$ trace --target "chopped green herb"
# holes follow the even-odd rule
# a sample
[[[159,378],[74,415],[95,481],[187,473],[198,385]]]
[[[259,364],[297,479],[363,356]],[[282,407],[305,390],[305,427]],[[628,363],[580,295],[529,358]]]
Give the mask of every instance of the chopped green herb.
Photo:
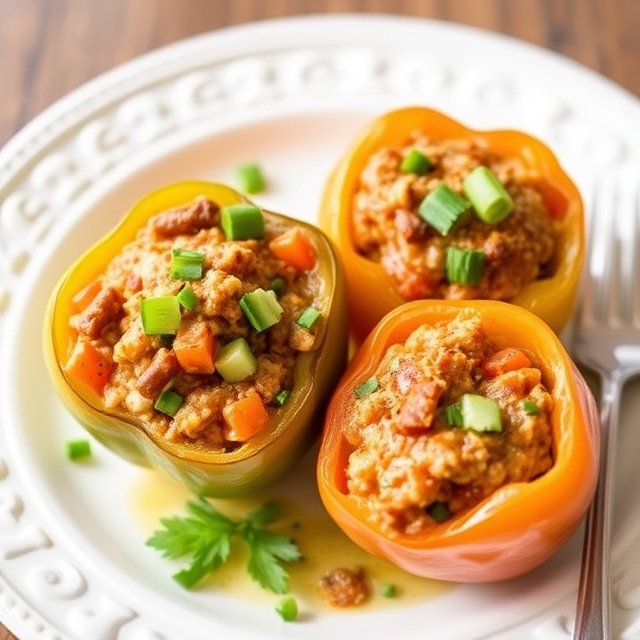
[[[453,404],[448,406],[444,407],[443,412],[445,420],[450,427],[463,427],[463,417],[461,407],[459,404]]]
[[[243,240],[255,238],[258,239],[264,237],[264,220],[262,212],[259,208],[253,205],[240,204],[224,207],[221,212],[221,226],[228,240]]]
[[[444,236],[450,233],[453,229],[462,224],[468,219],[468,214],[471,208],[471,204],[444,184],[441,184],[425,197],[419,207],[418,213],[422,219]]]
[[[400,357],[394,357],[391,361],[389,367],[390,372],[395,372],[399,369],[400,365]]]
[[[435,501],[428,507],[427,511],[430,517],[438,523],[442,523],[443,522],[451,517],[451,512],[448,506],[445,502]]]
[[[301,553],[296,544],[290,538],[270,532],[267,527],[279,519],[277,506],[268,503],[239,520],[232,520],[221,513],[203,498],[187,503],[188,517],[161,518],[162,529],[155,532],[145,544],[157,550],[166,558],[173,560],[186,557],[191,561],[188,567],[174,574],[174,579],[185,588],[191,588],[229,559],[234,538],[241,538],[249,550],[247,569],[250,576],[264,588],[279,594],[285,593],[288,589],[288,575],[282,564],[301,560]]]
[[[176,296],[180,305],[184,308],[188,310],[192,310],[196,308],[199,302],[198,298],[191,288],[186,285]]]
[[[244,294],[240,299],[239,303],[247,318],[254,329],[259,332],[265,330],[278,323],[283,313],[283,309],[277,300],[275,292],[271,290],[267,291],[259,288],[251,292]]]
[[[495,399],[473,394],[463,394],[461,401],[461,408],[464,428],[473,430],[479,432],[498,432],[502,431],[500,407],[498,403]]]
[[[238,338],[222,346],[218,351],[215,361],[215,370],[228,382],[239,382],[253,375],[257,369],[257,361],[248,344],[244,338]]]
[[[320,311],[312,307],[307,307],[296,321],[297,324],[307,329],[311,329],[317,322],[321,315]]]
[[[476,286],[480,281],[483,274],[485,255],[482,251],[467,250],[455,247],[448,247],[446,254],[446,275],[449,282]]]
[[[532,416],[536,415],[540,413],[540,407],[533,401],[525,399],[521,401],[520,405],[523,411],[528,415]]]
[[[90,441],[82,439],[80,440],[71,440],[66,443],[66,453],[69,460],[75,461],[88,458],[91,456],[91,450]]]
[[[507,217],[513,211],[513,201],[509,194],[494,173],[484,166],[478,166],[463,179],[463,191],[471,202],[478,216],[482,221],[492,224],[498,223]]]
[[[172,417],[174,416],[182,405],[184,401],[182,396],[170,390],[164,390],[158,397],[154,405],[155,409],[163,413]]]
[[[412,149],[404,158],[400,168],[403,173],[412,173],[416,175],[423,175],[429,172],[432,166],[431,160],[425,155],[416,149]]]
[[[298,615],[298,609],[297,602],[294,597],[289,597],[281,600],[276,606],[276,610],[283,620],[288,622],[296,620]]]
[[[376,377],[371,377],[365,381],[355,388],[354,392],[357,398],[361,399],[378,389],[379,385],[378,381]]]
[[[185,249],[174,249],[172,252],[172,258],[170,274],[173,279],[188,280],[201,280],[203,273],[203,266],[205,255],[199,252]]]
[[[255,163],[248,163],[236,167],[236,172],[240,185],[240,189],[245,192],[251,194],[259,193],[265,190],[266,186],[266,182],[260,166]]]
[[[282,389],[274,398],[273,403],[277,406],[281,407],[286,403],[290,395],[290,390]]]
[[[396,585],[392,583],[386,583],[381,585],[380,589],[380,593],[383,597],[388,598],[394,598],[397,596],[398,592]]]
[[[181,323],[180,305],[176,296],[158,296],[160,297],[146,298],[140,301],[141,320],[145,334],[150,335],[175,335]]]
[[[270,284],[269,287],[270,290],[274,291],[277,297],[280,297],[284,291],[285,287],[285,283],[284,279],[278,277],[273,279]]]

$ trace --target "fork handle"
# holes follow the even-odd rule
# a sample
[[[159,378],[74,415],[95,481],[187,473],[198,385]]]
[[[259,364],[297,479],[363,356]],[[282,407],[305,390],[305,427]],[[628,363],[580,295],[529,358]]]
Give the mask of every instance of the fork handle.
[[[576,615],[572,640],[611,640],[612,636],[610,621],[611,598],[610,581],[610,552],[611,522],[618,415],[623,381],[619,375],[605,374],[602,378],[602,385],[600,409],[601,413],[601,452],[598,482],[594,498],[588,511],[586,521],[581,570],[578,590]]]

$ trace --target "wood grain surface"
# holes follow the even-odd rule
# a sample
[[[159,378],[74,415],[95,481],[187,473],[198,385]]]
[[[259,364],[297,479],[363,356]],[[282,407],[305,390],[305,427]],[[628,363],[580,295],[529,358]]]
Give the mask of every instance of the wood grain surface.
[[[312,13],[391,13],[451,21],[504,33],[564,54],[606,75],[635,94],[640,96],[640,0],[0,0],[0,83],[2,98],[0,102],[0,146],[36,115],[56,100],[93,77],[144,52],[195,34],[256,20]],[[13,640],[14,636],[0,625],[0,640]]]

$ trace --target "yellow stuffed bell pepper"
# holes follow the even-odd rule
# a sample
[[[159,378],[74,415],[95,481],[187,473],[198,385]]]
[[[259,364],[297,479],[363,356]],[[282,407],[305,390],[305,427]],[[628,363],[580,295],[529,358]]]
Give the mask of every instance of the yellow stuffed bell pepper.
[[[518,131],[475,131],[436,111],[416,107],[393,111],[373,121],[348,149],[333,171],[326,185],[319,215],[320,226],[336,244],[344,262],[347,278],[350,325],[360,341],[388,311],[409,300],[438,298],[497,299],[512,302],[538,315],[558,333],[564,326],[572,311],[584,255],[583,207],[579,193],[548,147],[538,140]]]
[[[311,225],[260,209],[225,185],[203,182],[183,182],[160,189],[139,201],[116,228],[87,251],[64,275],[51,295],[44,328],[45,356],[55,387],[69,410],[95,438],[131,462],[158,467],[199,493],[221,497],[242,495],[263,487],[291,468],[319,431],[318,416],[342,370],[346,356],[346,309],[342,271],[327,238]]]

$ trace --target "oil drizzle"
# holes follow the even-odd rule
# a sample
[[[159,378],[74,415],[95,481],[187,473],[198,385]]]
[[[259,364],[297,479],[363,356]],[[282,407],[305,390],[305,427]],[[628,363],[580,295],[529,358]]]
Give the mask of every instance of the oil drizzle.
[[[212,504],[228,517],[239,517],[269,501],[274,501],[280,506],[282,517],[271,529],[295,539],[304,556],[303,561],[286,565],[290,578],[290,594],[295,596],[305,616],[350,613],[404,607],[440,597],[450,592],[455,587],[451,583],[420,578],[407,573],[387,562],[373,557],[349,540],[324,511],[316,491],[302,477],[314,477],[304,467],[313,465],[314,458],[308,455],[300,464],[295,475],[300,476],[301,482],[283,482],[267,491],[245,499],[223,500],[211,500]],[[140,470],[137,479],[131,487],[130,502],[132,516],[145,540],[159,527],[160,518],[185,514],[185,503],[195,497],[190,491],[171,479],[155,471]],[[247,554],[243,544],[236,544],[233,549],[230,559],[203,582],[202,588],[223,592],[238,599],[273,606],[281,597],[266,591],[250,579],[246,570]],[[317,581],[326,573],[338,567],[363,568],[368,578],[371,596],[364,605],[344,609],[333,608],[318,594]],[[380,593],[381,585],[394,584],[398,592],[395,598],[385,598]],[[168,564],[168,573],[176,569]]]

